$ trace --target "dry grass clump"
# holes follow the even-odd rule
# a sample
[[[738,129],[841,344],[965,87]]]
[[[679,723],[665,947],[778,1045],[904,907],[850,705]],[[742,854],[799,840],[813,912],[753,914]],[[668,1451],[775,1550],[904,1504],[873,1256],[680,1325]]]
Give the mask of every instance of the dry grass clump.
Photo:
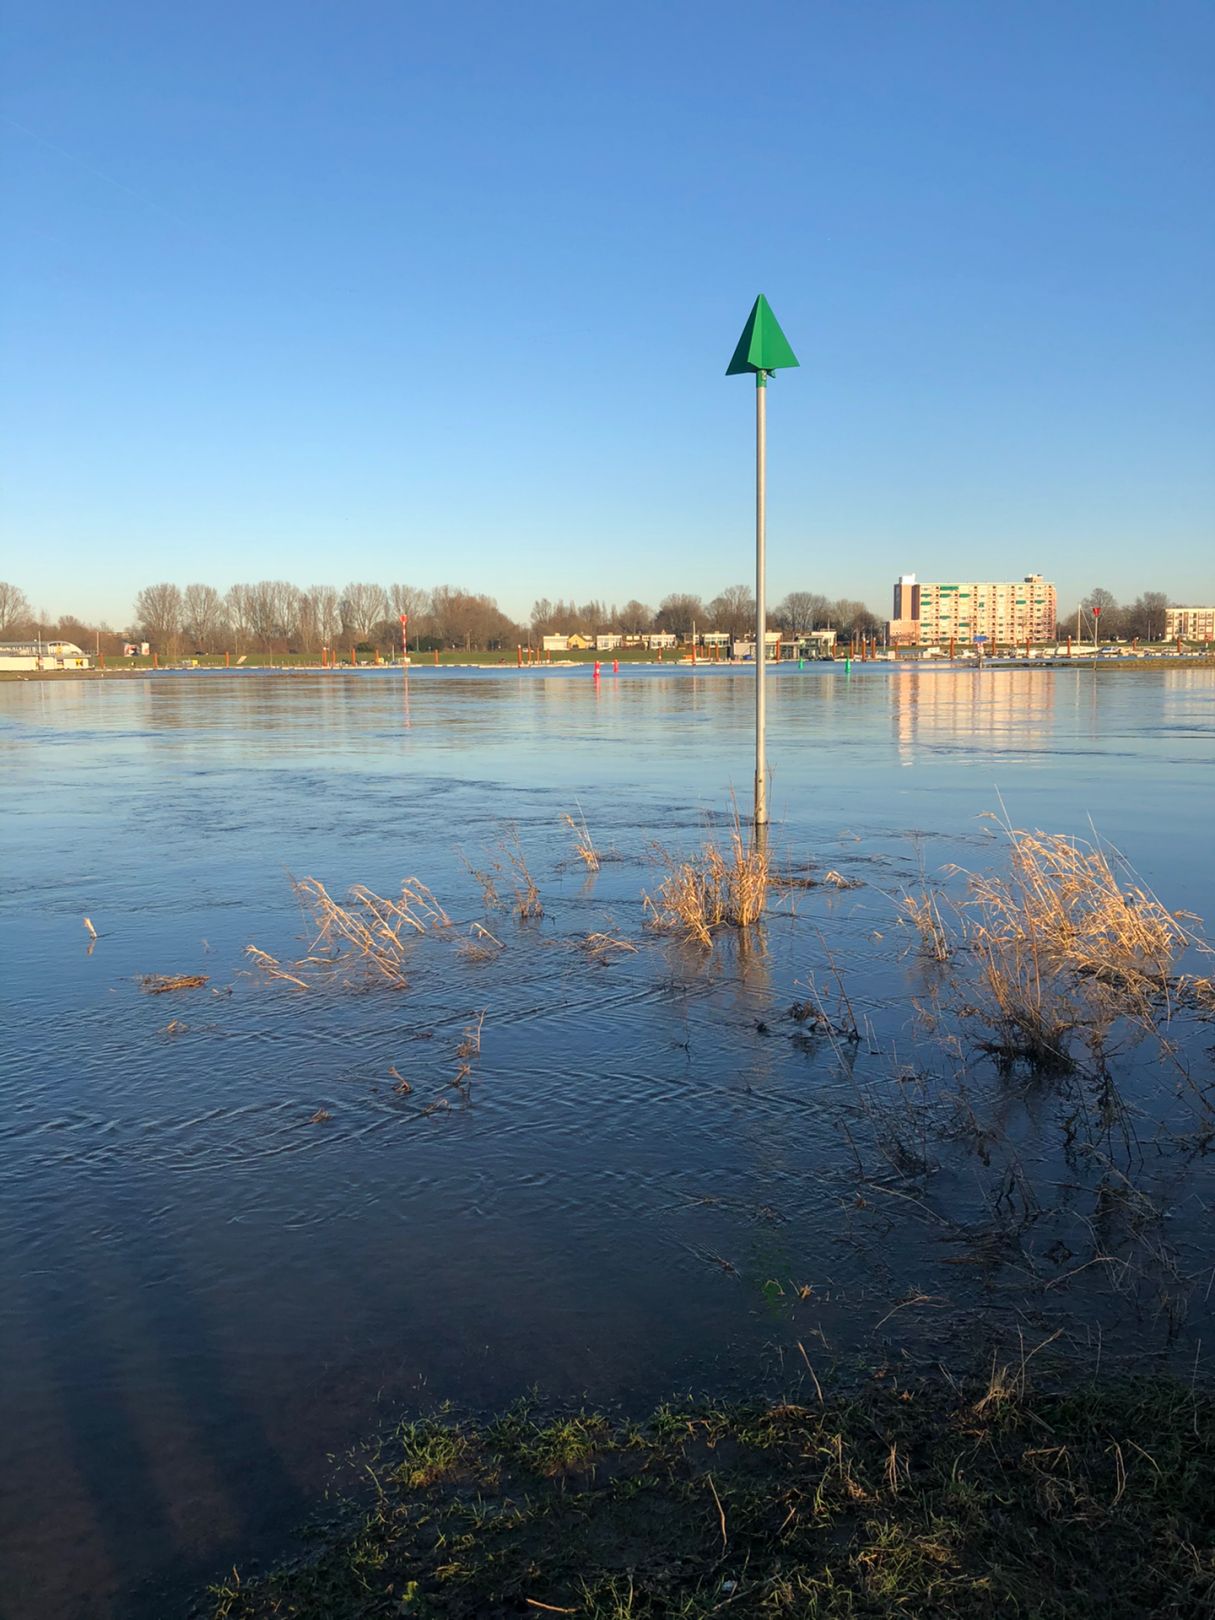
[[[246,947],[245,953],[264,977],[290,983],[302,989],[310,988],[305,980],[287,970],[276,957],[251,944]]]
[[[321,980],[369,980],[402,989],[407,983],[404,967],[408,947],[418,935],[449,926],[451,920],[427,887],[414,877],[403,881],[399,898],[382,897],[361,883],[352,887],[345,905],[334,899],[319,880],[309,877],[292,884],[316,931],[307,955],[287,969],[274,957],[252,945],[245,952],[267,978],[285,980],[307,990]]]
[[[152,974],[142,976],[140,980],[141,987],[146,994],[160,994],[189,989],[201,988],[210,981],[207,975],[169,975]]]
[[[580,820],[576,821],[568,812],[561,817],[562,823],[568,827],[574,836],[575,853],[590,872],[599,871],[601,863],[586,822],[585,814],[579,809]]]
[[[502,903],[498,893],[497,882],[501,875],[501,868],[499,863],[491,858],[487,867],[483,868],[475,867],[467,857],[461,853],[461,858],[466,868],[481,889],[483,902],[487,911],[499,908]]]
[[[971,876],[969,897],[960,907],[964,935],[978,965],[983,1015],[999,1030],[1003,1050],[1047,1064],[1067,1061],[1070,1037],[1081,1031],[1092,1043],[1119,1017],[1154,1027],[1162,997],[1167,1008],[1176,960],[1186,945],[1199,943],[1183,922],[1142,885],[1121,857],[1085,841],[1006,827],[1011,861],[1007,875]]]
[[[486,1012],[482,1010],[478,1015],[475,1023],[466,1026],[461,1044],[456,1048],[457,1070],[451,1082],[458,1090],[471,1080],[473,1063],[479,1058],[481,1051],[481,1036]]]
[[[822,884],[843,890],[860,888],[864,886],[860,880],[848,877],[833,869],[829,869],[823,876],[821,880]]]
[[[904,894],[900,901],[900,916],[918,931],[926,953],[939,962],[947,962],[952,954],[952,944],[942,913],[939,898],[935,895],[926,891],[918,895]]]
[[[762,840],[745,840],[737,822],[731,831],[725,852],[713,841],[706,842],[698,856],[688,861],[670,863],[668,876],[659,887],[656,900],[645,894],[642,899],[656,929],[678,933],[710,949],[714,931],[725,926],[746,930],[756,925],[763,914],[770,880],[769,854]]]
[[[459,953],[467,962],[485,962],[493,960],[505,949],[503,942],[495,937],[489,930],[480,924],[474,922],[470,927],[470,937],[462,942],[459,947]]]
[[[544,914],[544,909],[537,886],[528,867],[517,832],[504,840],[502,846],[503,852],[514,874],[517,917],[522,921],[540,919]]]
[[[612,953],[637,954],[638,947],[630,942],[605,931],[592,931],[584,936],[579,942],[579,948],[590,957],[604,959]]]

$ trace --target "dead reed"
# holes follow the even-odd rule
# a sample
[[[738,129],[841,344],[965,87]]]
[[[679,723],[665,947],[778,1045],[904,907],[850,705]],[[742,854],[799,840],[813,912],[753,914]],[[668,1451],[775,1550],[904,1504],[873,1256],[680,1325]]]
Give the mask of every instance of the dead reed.
[[[465,854],[461,853],[461,859],[466,868],[481,889],[483,903],[487,911],[499,908],[502,903],[498,893],[497,882],[501,875],[501,868],[498,862],[490,859],[488,866],[483,868],[475,867]]]
[[[579,821],[568,814],[563,814],[561,818],[563,824],[569,828],[573,835],[576,855],[585,865],[590,872],[599,871],[601,863],[587,825],[585,815],[579,806]]]
[[[578,947],[588,956],[603,961],[612,953],[636,954],[638,947],[630,942],[605,931],[594,931],[585,935],[578,942]]]
[[[264,977],[290,983],[302,989],[308,989],[309,985],[301,978],[285,969],[275,957],[251,944],[246,947],[245,953]]]
[[[938,962],[947,962],[952,955],[953,947],[937,895],[925,890],[918,895],[905,893],[900,900],[901,919],[917,930],[926,953]]]
[[[407,983],[405,964],[408,947],[418,936],[450,926],[450,919],[427,887],[415,878],[406,878],[396,899],[379,895],[365,885],[354,884],[344,905],[333,898],[320,880],[308,877],[292,885],[315,930],[307,955],[287,969],[277,959],[252,945],[245,951],[261,974],[309,989],[321,982],[368,981],[402,989]]]
[[[763,916],[770,879],[769,855],[765,844],[758,839],[745,840],[740,825],[736,820],[724,851],[713,841],[706,842],[696,858],[680,862],[668,861],[669,873],[659,887],[656,899],[643,894],[643,902],[654,929],[681,934],[706,948],[711,948],[713,932],[725,926],[744,931],[754,927]]]
[[[485,962],[493,960],[505,949],[503,942],[495,937],[488,929],[476,922],[470,925],[470,937],[462,942],[459,947],[459,954],[465,960],[471,962]]]
[[[482,1030],[486,1012],[482,1010],[478,1015],[475,1023],[466,1026],[461,1043],[456,1049],[457,1069],[451,1083],[459,1090],[465,1087],[471,1079],[473,1064],[480,1055]]]
[[[1155,1031],[1161,1009],[1168,1017],[1177,959],[1188,944],[1201,945],[1179,914],[1169,912],[1114,851],[1066,836],[1023,831],[1004,825],[1010,854],[1007,874],[971,875],[968,897],[958,906],[963,936],[977,966],[981,1015],[997,1029],[1004,1049],[1046,1065],[1068,1063],[1071,1038],[1080,1032],[1093,1044],[1118,1019],[1128,1019]]]
[[[526,861],[517,831],[503,841],[502,850],[514,874],[514,881],[517,915],[520,921],[535,920],[543,917],[544,909],[537,886]]]

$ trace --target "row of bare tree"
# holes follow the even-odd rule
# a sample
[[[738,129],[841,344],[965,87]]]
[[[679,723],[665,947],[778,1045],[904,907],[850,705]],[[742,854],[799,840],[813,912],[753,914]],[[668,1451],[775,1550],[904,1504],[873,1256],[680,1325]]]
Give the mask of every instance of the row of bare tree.
[[[726,631],[733,639],[746,639],[754,633],[755,597],[746,585],[732,585],[707,602],[692,593],[674,593],[664,598],[656,609],[634,598],[620,607],[599,601],[536,600],[527,626],[518,625],[500,610],[494,598],[446,584],[427,590],[412,585],[351,582],[341,590],[326,584],[302,589],[281,579],[234,585],[222,593],[209,584],[157,583],[138,592],[132,625],[118,633],[69,615],[52,624],[36,619],[22,589],[0,580],[0,637],[55,634],[90,649],[116,650],[125,637],[138,634],[166,654],[225,650],[317,653],[324,647],[372,646],[387,654],[401,646],[400,615],[407,615],[411,648],[507,649],[547,634],[668,631],[685,638],[694,629]],[[793,591],[768,612],[768,625],[793,635],[819,628],[834,628],[842,636],[879,634],[882,622],[861,601],[828,598],[816,592]],[[1162,639],[1168,598],[1161,592],[1144,592],[1132,604],[1121,606],[1109,591],[1098,586],[1082,600],[1091,632],[1091,610],[1098,607],[1101,638]],[[1074,621],[1062,621],[1062,633],[1074,628]]]
[[[1170,600],[1164,592],[1143,592],[1133,603],[1121,605],[1109,590],[1097,586],[1081,601],[1081,636],[1091,633],[1093,625],[1093,610],[1097,609],[1099,638],[1105,640],[1119,639],[1128,640],[1136,639],[1147,642],[1163,640],[1165,632],[1165,619]],[[1063,635],[1075,630],[1075,620],[1063,620],[1059,627]]]
[[[0,635],[55,634],[90,649],[115,650],[124,637],[139,635],[165,655],[222,650],[319,653],[321,648],[374,647],[388,654],[401,645],[400,615],[406,615],[411,648],[506,649],[548,634],[668,631],[685,638],[693,630],[718,629],[739,640],[754,634],[755,598],[745,585],[731,586],[707,603],[699,595],[669,594],[656,609],[634,599],[619,607],[602,602],[536,601],[527,626],[518,625],[502,612],[493,598],[446,584],[427,590],[405,584],[348,583],[342,590],[326,584],[302,589],[281,579],[235,584],[222,593],[210,584],[159,582],[138,592],[132,624],[122,632],[108,631],[68,615],[56,624],[36,623],[23,591],[0,581]],[[861,602],[833,601],[812,592],[792,592],[768,614],[769,626],[793,633],[828,625],[843,632],[874,633],[880,625]]]

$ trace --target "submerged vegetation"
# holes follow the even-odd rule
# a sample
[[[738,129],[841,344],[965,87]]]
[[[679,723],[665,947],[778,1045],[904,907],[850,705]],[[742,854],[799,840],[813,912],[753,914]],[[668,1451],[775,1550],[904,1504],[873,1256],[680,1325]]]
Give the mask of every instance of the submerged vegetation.
[[[548,1420],[520,1406],[482,1427],[446,1414],[402,1424],[358,1461],[374,1492],[370,1506],[348,1505],[346,1523],[293,1565],[246,1582],[237,1569],[212,1589],[212,1620],[373,1620],[389,1616],[478,1618],[554,1613],[600,1620],[752,1616],[836,1617],[1037,1615],[1045,1620],[1200,1615],[1215,1601],[1215,1549],[1209,1515],[1215,1488],[1215,1398],[1169,1380],[1117,1380],[1050,1390],[1030,1388],[1023,1364],[995,1367],[981,1385],[879,1372],[858,1394],[825,1397],[816,1378],[794,1401],[737,1406],[675,1401],[637,1425],[583,1411]]]
[[[1102,1063],[1114,1034],[1164,1036],[1176,1010],[1187,1004],[1202,1008],[1208,997],[1209,977],[1176,969],[1187,952],[1195,965],[1211,958],[1211,947],[1198,931],[1199,919],[1185,911],[1170,911],[1141,881],[1118,851],[1068,836],[1025,831],[1002,824],[1008,851],[1008,870],[967,875],[962,897],[943,896],[924,885],[920,893],[901,896],[901,917],[918,931],[924,950],[935,962],[951,964],[958,1012],[991,1031],[985,1048],[1007,1061],[1025,1061],[1045,1072],[1072,1068],[1081,1052]]]
[[[331,982],[351,983],[380,982],[392,988],[404,988],[408,982],[405,967],[407,949],[413,938],[433,929],[448,929],[451,920],[427,887],[415,878],[404,879],[397,899],[379,895],[363,884],[353,885],[344,904],[334,899],[320,880],[308,876],[292,885],[312,925],[313,935],[307,955],[287,969],[275,958],[251,944],[246,952],[256,968],[268,978],[282,980],[304,989]]]
[[[582,861],[589,872],[599,871],[601,864],[601,859],[596,849],[586,821],[585,815],[579,808],[579,816],[577,820],[567,813],[562,816],[562,822],[573,834],[575,853],[578,859]]]
[[[236,1571],[213,1589],[212,1620],[317,1620],[563,1614],[589,1617],[941,1617],[1199,1615],[1215,1603],[1215,1543],[1208,1520],[1215,1483],[1215,1396],[1196,1383],[1079,1374],[1063,1362],[999,1363],[983,1383],[916,1371],[913,1353],[864,1380],[820,1378],[793,1331],[809,1379],[778,1405],[668,1404],[639,1425],[585,1410],[549,1420],[521,1407],[480,1427],[445,1413],[404,1423],[356,1464],[363,1493],[298,1564],[248,1581]],[[1007,862],[973,875],[956,868],[893,900],[891,912],[919,941],[895,1025],[831,938],[831,916],[855,905],[853,876],[779,865],[738,820],[688,859],[660,853],[664,876],[631,930],[597,907],[594,927],[560,940],[589,966],[626,961],[661,934],[697,945],[713,978],[732,938],[740,946],[796,919],[797,891],[823,889],[827,915],[798,935],[794,1003],[753,1022],[756,1032],[822,1063],[815,1111],[839,1129],[853,1167],[832,1167],[843,1236],[890,1287],[877,1326],[940,1310],[961,1338],[1040,1323],[1048,1347],[1064,1332],[1064,1290],[1081,1278],[1089,1305],[1107,1283],[1119,1314],[1159,1324],[1173,1342],[1196,1285],[1212,1285],[1169,1223],[1189,1169],[1215,1140],[1215,1089],[1201,1054],[1215,1000],[1198,918],[1168,910],[1117,853],[1097,843],[1003,826]],[[427,887],[410,878],[393,901],[359,885],[339,904],[315,878],[295,885],[313,926],[307,955],[287,966],[250,946],[261,972],[305,988],[408,987],[411,950],[437,948],[493,977],[522,941],[555,942],[519,833],[512,831],[472,873],[485,919],[454,922]],[[390,1067],[402,1113],[423,1118],[471,1105],[486,1013],[475,1012],[430,1091]],[[789,1320],[816,1288],[706,1248],[685,1247]],[[897,1271],[891,1246],[916,1225],[943,1251],[929,1262],[937,1279],[951,1265],[971,1303],[924,1291]],[[590,873],[601,860],[585,821],[561,818]],[[1144,1058],[1158,1085],[1126,1092],[1126,1063]],[[768,987],[766,951],[748,954],[756,983]],[[514,929],[503,913],[503,883],[514,890]],[[1101,1364],[1102,1322],[1085,1330]],[[755,1219],[783,1219],[765,1203]]]
[[[736,817],[724,849],[714,840],[706,840],[698,855],[688,860],[667,859],[668,871],[653,900],[647,893],[643,901],[656,930],[678,934],[708,949],[712,946],[714,933],[724,927],[742,931],[754,928],[763,917],[770,880],[770,864],[767,846],[762,836],[745,837]]]

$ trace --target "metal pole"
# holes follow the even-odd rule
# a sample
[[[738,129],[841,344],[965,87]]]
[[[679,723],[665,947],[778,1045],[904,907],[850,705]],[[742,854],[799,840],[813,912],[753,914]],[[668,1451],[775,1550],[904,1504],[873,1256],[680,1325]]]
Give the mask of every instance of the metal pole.
[[[766,666],[765,548],[766,528],[766,374],[761,370],[756,373],[756,638],[755,650],[756,670],[756,756],[754,802],[754,823],[757,828],[765,827],[768,821],[765,759],[766,727],[765,680]]]

